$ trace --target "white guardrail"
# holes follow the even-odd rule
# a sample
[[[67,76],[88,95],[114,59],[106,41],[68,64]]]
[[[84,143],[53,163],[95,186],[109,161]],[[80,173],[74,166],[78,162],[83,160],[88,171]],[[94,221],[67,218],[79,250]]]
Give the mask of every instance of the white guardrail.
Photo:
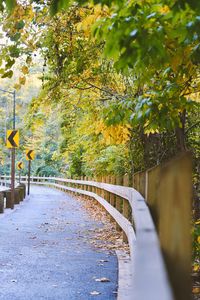
[[[67,179],[52,177],[31,177],[31,184],[45,185],[67,191],[73,192],[91,197],[97,200],[108,212],[119,225],[126,235],[130,249],[130,253],[133,273],[132,286],[132,290],[130,299],[135,300],[172,300],[174,299],[171,287],[169,281],[163,257],[161,251],[158,237],[149,209],[143,197],[133,188],[92,181]],[[96,193],[83,189],[84,186],[90,187],[106,191],[122,198],[129,202],[132,212],[133,224],[121,213],[103,198]],[[0,181],[4,182],[9,180],[10,176],[1,176]],[[21,177],[21,182],[27,182],[27,177]],[[76,187],[71,187],[70,185],[76,185]]]

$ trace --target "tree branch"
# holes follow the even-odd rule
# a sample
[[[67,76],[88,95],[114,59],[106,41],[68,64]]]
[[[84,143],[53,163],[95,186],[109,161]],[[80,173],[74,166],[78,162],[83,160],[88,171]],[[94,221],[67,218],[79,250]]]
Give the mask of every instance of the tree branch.
[[[185,135],[189,133],[188,132],[199,124],[200,124],[200,121],[197,121],[196,123],[192,125],[185,131]]]

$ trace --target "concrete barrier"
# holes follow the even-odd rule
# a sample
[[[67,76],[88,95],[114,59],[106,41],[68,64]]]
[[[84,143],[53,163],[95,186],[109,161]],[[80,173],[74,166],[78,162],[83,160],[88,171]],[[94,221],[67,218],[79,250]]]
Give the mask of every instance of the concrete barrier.
[[[21,188],[23,188],[23,194],[24,192],[23,196],[23,200],[26,196],[26,184],[22,183],[20,183],[19,186]]]
[[[10,208],[13,209],[14,207],[14,203],[12,203],[11,196],[11,190],[7,190],[6,192],[5,190],[6,204],[6,208]]]
[[[4,193],[2,192],[0,192],[0,213],[3,213],[4,211]]]
[[[19,188],[15,188],[15,204],[19,204],[20,202],[20,192]]]

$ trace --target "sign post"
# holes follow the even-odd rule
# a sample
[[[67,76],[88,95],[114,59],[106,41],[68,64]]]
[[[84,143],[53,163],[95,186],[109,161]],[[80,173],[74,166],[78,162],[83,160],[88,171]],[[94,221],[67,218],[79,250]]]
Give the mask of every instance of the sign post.
[[[19,147],[19,131],[14,129],[12,130],[7,130],[7,144],[6,142],[7,148],[11,149],[11,208],[14,208],[15,195],[14,191],[15,187],[15,148]],[[15,122],[13,122],[13,126],[15,129]]]
[[[34,160],[34,156],[35,156],[34,150],[26,150],[26,160],[28,160],[28,189],[27,193],[29,196],[30,192],[30,182],[31,166],[31,161]]]
[[[19,184],[21,181],[21,171],[23,168],[23,163],[22,162],[18,162],[17,165],[17,167],[19,171]]]
[[[11,208],[14,208],[15,192],[14,193],[15,183],[15,148],[19,146],[20,145],[16,146],[12,145],[13,146],[7,148],[12,148],[11,151]],[[12,91],[1,89],[0,87],[0,91],[10,94],[13,96],[13,131],[15,131],[15,112],[16,106],[16,94],[15,90],[11,92]],[[11,140],[15,138],[10,136]],[[10,143],[12,144],[12,142]]]

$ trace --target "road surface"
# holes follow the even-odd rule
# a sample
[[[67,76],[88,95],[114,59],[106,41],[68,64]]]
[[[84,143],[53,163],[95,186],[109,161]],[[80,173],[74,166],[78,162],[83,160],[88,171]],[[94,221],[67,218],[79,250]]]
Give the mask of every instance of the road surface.
[[[16,206],[14,211],[0,215],[0,276],[1,280],[0,299],[7,300],[37,300],[41,299],[56,300],[88,300],[92,299],[105,300],[109,300],[116,299],[117,281],[117,260],[116,255],[105,250],[96,249],[89,243],[90,239],[93,235],[93,229],[103,226],[100,222],[91,220],[91,217],[84,211],[79,202],[62,192],[44,187],[31,187],[31,196],[22,203]],[[97,280],[103,277],[109,278],[110,282],[100,282]]]

